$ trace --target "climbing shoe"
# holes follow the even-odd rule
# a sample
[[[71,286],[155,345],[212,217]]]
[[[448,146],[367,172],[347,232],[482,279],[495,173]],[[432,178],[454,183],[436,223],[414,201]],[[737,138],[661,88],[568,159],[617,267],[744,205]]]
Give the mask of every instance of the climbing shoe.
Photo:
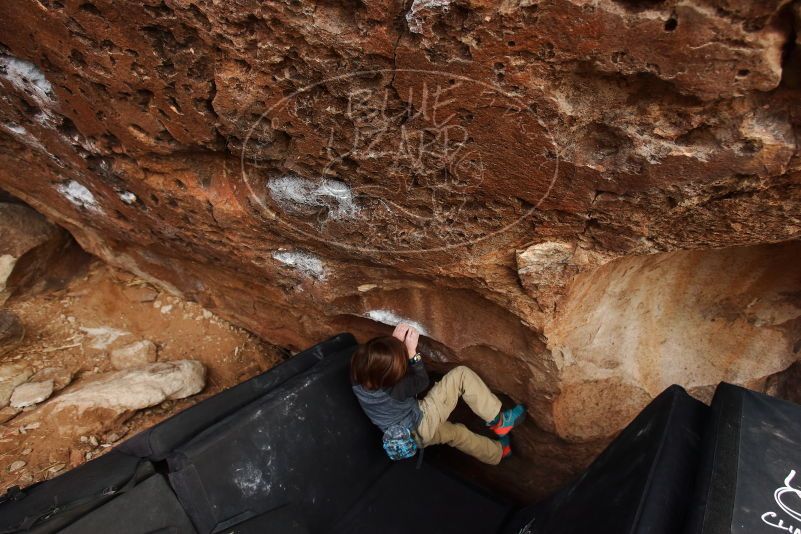
[[[525,408],[521,403],[512,408],[501,411],[495,419],[487,424],[494,433],[499,436],[504,436],[509,433],[512,429],[524,420],[526,412]]]
[[[500,436],[498,440],[502,447],[502,459],[509,458],[512,454],[510,436],[504,435],[505,436]]]

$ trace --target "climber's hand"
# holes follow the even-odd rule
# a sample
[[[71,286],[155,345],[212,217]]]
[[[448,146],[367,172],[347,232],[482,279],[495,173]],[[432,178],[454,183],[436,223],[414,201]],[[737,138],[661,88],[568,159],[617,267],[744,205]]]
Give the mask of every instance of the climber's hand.
[[[416,354],[419,337],[419,332],[413,327],[405,323],[399,323],[396,327],[392,335],[403,342],[407,350],[408,355],[410,358]]]
[[[403,323],[399,323],[394,330],[392,336],[398,339],[403,342],[405,342],[406,335],[410,328],[409,324]]]
[[[419,337],[419,333],[414,327],[409,327],[406,337],[404,342],[406,346],[408,354],[410,358],[417,353],[417,348]]]

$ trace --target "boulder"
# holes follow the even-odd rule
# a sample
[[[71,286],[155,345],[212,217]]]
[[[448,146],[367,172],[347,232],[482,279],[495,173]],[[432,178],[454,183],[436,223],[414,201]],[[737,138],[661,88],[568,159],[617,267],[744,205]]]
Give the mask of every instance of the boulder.
[[[155,362],[157,358],[157,348],[155,344],[148,340],[141,340],[125,346],[112,350],[110,354],[110,360],[113,367],[119,370],[144,365],[150,363]]]
[[[69,391],[51,400],[40,409],[44,412],[40,417],[55,417],[71,432],[81,431],[84,433],[101,431],[115,421],[126,418],[141,409],[156,405],[166,400],[182,399],[200,392],[205,384],[206,370],[202,362],[191,360],[179,360],[175,361],[153,363],[138,367],[103,374],[75,386]]]
[[[0,408],[8,407],[12,394],[16,387],[24,383],[30,378],[33,373],[32,369],[24,363],[8,363],[0,366]]]
[[[69,370],[63,367],[47,367],[39,370],[30,377],[30,382],[39,382],[51,380],[53,384],[54,391],[58,391],[70,384],[73,378],[73,373]]]
[[[9,310],[0,309],[0,355],[7,353],[14,349],[24,338],[25,330],[18,316]]]
[[[22,409],[43,402],[51,396],[54,390],[54,381],[51,379],[48,380],[27,382],[20,385],[15,388],[11,396],[9,405],[13,408]]]
[[[801,343],[801,278],[798,273],[801,242],[707,251],[683,251],[660,255],[631,257],[613,261],[595,270],[577,276],[547,332],[550,350],[561,364],[558,381],[560,387],[552,409],[554,429],[561,438],[573,441],[590,441],[612,436],[662,390],[674,383],[682,384],[691,394],[708,403],[718,382],[740,383],[762,391],[770,378],[789,369],[788,379],[792,379]]]
[[[16,460],[10,464],[8,469],[10,473],[14,473],[20,470],[26,466],[26,462],[21,460]]]
[[[0,304],[4,303],[14,293],[33,286],[43,277],[54,262],[62,255],[72,242],[68,233],[47,221],[41,214],[30,208],[20,204],[0,203]]]
[[[390,332],[397,319],[416,321],[426,329],[426,349],[439,365],[469,364],[494,388],[529,406],[533,421],[550,435],[520,448],[522,461],[541,466],[549,457],[563,477],[548,488],[539,476],[515,473],[514,481],[533,501],[586,464],[574,449],[605,440],[670,377],[701,395],[717,376],[756,385],[794,359],[792,320],[778,327],[763,309],[758,318],[778,328],[751,324],[755,311],[737,300],[739,287],[714,284],[746,319],[723,319],[731,303],[688,299],[686,311],[654,320],[660,304],[645,298],[653,285],[669,310],[679,310],[684,281],[689,264],[668,256],[681,251],[729,250],[746,260],[748,248],[801,238],[801,175],[799,101],[798,7],[787,1],[658,1],[610,0],[317,2],[312,10],[299,2],[201,2],[177,0],[149,5],[101,0],[82,6],[16,0],[0,19],[0,87],[10,97],[0,100],[0,186],[69,230],[85,249],[118,268],[136,273],[168,293],[183,295],[275,344],[299,351],[335,331],[351,330],[361,338]],[[790,316],[791,297],[763,294],[758,284],[740,288],[766,308]],[[728,353],[706,341],[680,350],[679,326],[695,341],[712,332],[730,348]],[[98,352],[116,348],[108,334],[92,332]],[[643,274],[665,258],[660,280]],[[752,346],[737,329],[757,333]],[[770,259],[758,254],[756,272]]]

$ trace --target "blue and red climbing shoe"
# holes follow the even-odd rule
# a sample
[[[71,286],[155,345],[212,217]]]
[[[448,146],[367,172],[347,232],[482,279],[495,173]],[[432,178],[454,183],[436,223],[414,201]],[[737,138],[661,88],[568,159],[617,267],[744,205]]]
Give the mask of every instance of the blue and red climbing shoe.
[[[498,439],[502,447],[502,459],[509,458],[512,454],[510,436],[506,435],[502,436]]]
[[[525,418],[526,411],[524,406],[521,403],[512,408],[501,411],[495,419],[487,424],[494,433],[499,436],[505,436],[516,426],[522,422]]]

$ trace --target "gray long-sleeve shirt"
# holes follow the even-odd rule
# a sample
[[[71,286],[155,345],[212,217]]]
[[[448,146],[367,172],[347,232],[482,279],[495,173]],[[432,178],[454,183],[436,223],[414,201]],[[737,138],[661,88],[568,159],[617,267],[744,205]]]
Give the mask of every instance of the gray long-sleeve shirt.
[[[422,418],[422,414],[415,396],[426,389],[429,383],[428,375],[422,362],[410,363],[406,375],[394,387],[375,390],[369,390],[359,385],[353,385],[353,390],[361,406],[372,422],[384,431],[393,424],[398,424],[415,431]]]

